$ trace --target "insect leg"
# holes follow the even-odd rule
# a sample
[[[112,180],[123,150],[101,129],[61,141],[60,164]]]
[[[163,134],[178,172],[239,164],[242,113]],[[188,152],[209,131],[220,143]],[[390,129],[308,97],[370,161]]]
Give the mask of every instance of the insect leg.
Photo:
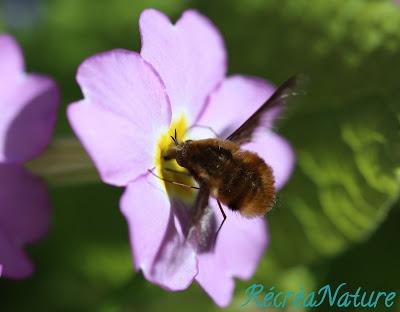
[[[219,233],[224,223],[227,218],[227,217],[225,213],[219,200],[217,200],[218,205],[221,212],[223,216],[223,220],[218,229],[215,236],[214,243],[214,247]]]
[[[197,128],[201,128],[210,130],[215,136],[215,137],[219,137],[219,136],[212,127],[203,125],[199,125],[195,124],[196,125],[192,125],[191,128],[190,126],[188,130],[190,130],[197,127]]]
[[[171,183],[171,184],[180,186],[193,189],[199,189],[199,187],[195,186],[193,186],[177,182],[169,180],[159,176],[156,174],[150,169],[148,169],[148,173],[149,172],[156,177],[166,182]]]
[[[169,168],[163,168],[163,170],[171,172],[178,174],[181,174],[186,176],[190,176],[192,175],[188,172],[184,172],[182,171],[176,170]]]

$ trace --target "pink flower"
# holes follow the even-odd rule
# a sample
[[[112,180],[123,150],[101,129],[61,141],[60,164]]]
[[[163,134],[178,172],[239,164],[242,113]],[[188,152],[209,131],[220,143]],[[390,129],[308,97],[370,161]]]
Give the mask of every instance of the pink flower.
[[[0,37],[0,263],[2,271],[2,275],[11,278],[23,278],[28,276],[32,273],[34,268],[23,249],[25,245],[33,242],[40,238],[48,229],[50,210],[49,200],[46,189],[41,180],[28,172],[23,168],[22,164],[40,154],[50,141],[55,122],[58,103],[58,93],[55,83],[47,77],[35,74],[26,74],[24,70],[23,57],[19,46],[11,36],[2,33]]]
[[[84,61],[78,69],[77,79],[85,98],[71,105],[68,110],[69,119],[74,130],[96,165],[104,182],[127,187],[120,203],[122,212],[128,221],[135,269],[141,270],[148,280],[172,291],[186,289],[195,279],[220,307],[228,305],[232,297],[235,277],[247,279],[252,276],[268,242],[266,224],[263,218],[248,220],[226,208],[227,220],[220,233],[214,251],[202,250],[197,242],[187,240],[184,235],[192,225],[190,221],[190,208],[194,194],[178,187],[167,184],[147,172],[154,167],[158,175],[169,176],[161,169],[170,166],[178,166],[163,161],[161,155],[171,142],[170,136],[176,128],[180,140],[189,137],[205,137],[200,128],[189,129],[194,125],[209,125],[219,134],[235,129],[251,115],[273,93],[273,87],[263,80],[244,76],[225,77],[227,58],[223,41],[218,31],[209,20],[195,11],[189,10],[173,25],[167,17],[158,11],[150,9],[144,11],[139,19],[142,42],[141,54],[124,50],[114,50],[96,55]],[[255,151],[273,167],[278,189],[286,182],[293,168],[294,154],[286,141],[271,131],[266,132],[244,148]],[[217,207],[204,222],[206,227],[220,223],[222,219]],[[178,180],[183,177],[170,173],[169,177]],[[216,207],[214,200],[210,200],[210,206]],[[195,183],[186,177],[188,183]],[[213,136],[208,130],[207,137]]]

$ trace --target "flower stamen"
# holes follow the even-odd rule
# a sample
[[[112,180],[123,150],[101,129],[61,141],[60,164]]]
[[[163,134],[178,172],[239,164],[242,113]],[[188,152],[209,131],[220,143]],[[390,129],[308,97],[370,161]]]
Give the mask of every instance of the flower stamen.
[[[182,115],[172,122],[168,130],[159,137],[157,151],[155,157],[155,172],[152,170],[152,174],[160,178],[164,182],[164,186],[169,196],[177,198],[185,202],[192,202],[195,194],[194,189],[198,189],[195,181],[185,169],[178,165],[175,159],[170,159],[166,160],[164,156],[171,144],[177,145],[186,139],[187,128],[187,120],[184,115]]]

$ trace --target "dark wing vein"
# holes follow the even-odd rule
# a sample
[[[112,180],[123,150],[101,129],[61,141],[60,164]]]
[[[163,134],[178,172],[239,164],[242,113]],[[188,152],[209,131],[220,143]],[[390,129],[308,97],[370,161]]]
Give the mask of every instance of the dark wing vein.
[[[302,87],[308,79],[306,75],[300,74],[291,77],[281,85],[267,101],[251,116],[236,130],[226,138],[226,139],[236,143],[240,145],[250,142],[254,133],[256,129],[263,125],[263,120],[269,110],[275,107],[283,106],[291,96],[301,95],[305,93],[302,89]]]

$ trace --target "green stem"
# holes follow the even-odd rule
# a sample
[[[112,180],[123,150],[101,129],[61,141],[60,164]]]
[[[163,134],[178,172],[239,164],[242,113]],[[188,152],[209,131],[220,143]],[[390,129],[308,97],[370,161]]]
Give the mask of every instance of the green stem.
[[[42,177],[46,182],[53,186],[60,186],[82,184],[96,183],[100,181],[99,176],[92,162],[78,141],[72,138],[59,138],[61,139],[54,140],[47,150],[37,158],[27,163],[26,167],[35,174]]]

